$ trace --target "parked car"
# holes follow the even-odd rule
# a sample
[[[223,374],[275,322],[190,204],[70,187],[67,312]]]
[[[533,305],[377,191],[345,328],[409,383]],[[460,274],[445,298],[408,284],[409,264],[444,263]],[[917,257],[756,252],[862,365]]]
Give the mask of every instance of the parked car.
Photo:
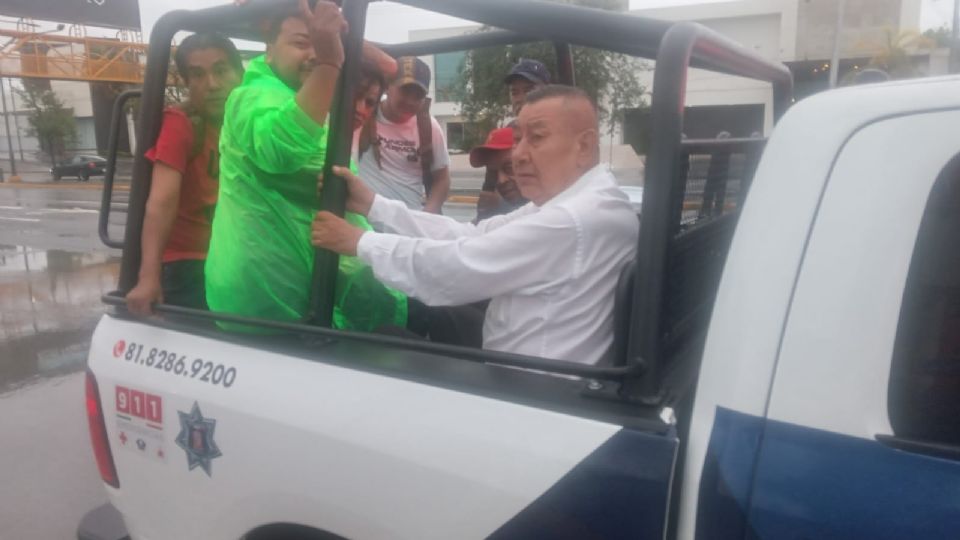
[[[90,176],[101,176],[105,175],[107,160],[101,156],[78,155],[51,168],[51,172],[54,181],[59,181],[65,176],[75,176],[81,181],[89,181]]]

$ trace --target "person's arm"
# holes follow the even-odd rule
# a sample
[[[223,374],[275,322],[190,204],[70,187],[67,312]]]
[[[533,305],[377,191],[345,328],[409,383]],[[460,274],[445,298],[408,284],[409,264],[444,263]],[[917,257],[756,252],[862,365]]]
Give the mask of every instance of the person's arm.
[[[365,60],[374,64],[383,75],[387,82],[391,81],[397,76],[398,66],[396,60],[370,42],[364,41],[363,46],[363,56]]]
[[[477,207],[477,214],[475,222],[476,223],[483,221],[495,215],[496,210],[499,208],[501,201],[500,195],[494,191],[482,191],[478,194]]]
[[[319,0],[311,13],[306,0],[300,0],[301,16],[306,20],[309,34],[316,56],[313,69],[297,93],[296,101],[300,108],[318,124],[325,124],[332,103],[337,82],[344,60],[344,53],[340,34],[347,32],[347,23],[337,5],[332,2]]]
[[[178,212],[182,176],[179,171],[158,161],[154,166],[150,192],[146,206],[141,238],[141,263],[137,285],[126,296],[127,308],[136,315],[152,315],[152,304],[163,302],[161,279],[162,267],[162,256]]]
[[[397,235],[371,232],[349,233],[337,232],[341,241],[323,245],[331,237],[314,227],[314,245],[348,250],[354,240],[356,255],[371,266],[376,277],[382,282],[430,305],[460,305],[494,297],[523,288],[551,283],[563,274],[580,271],[571,264],[571,253],[575,252],[578,237],[575,219],[564,211],[558,210],[541,214],[538,219],[516,222],[484,235],[447,240],[402,237]]]
[[[431,192],[424,206],[424,211],[430,213],[439,214],[448,197],[451,183],[449,167],[445,167],[431,172],[432,177]]]
[[[484,180],[477,201],[477,216],[474,222],[478,222],[486,219],[494,215],[500,204],[501,199],[499,195],[496,191],[496,186],[498,179],[498,171],[490,167],[486,167]]]
[[[402,202],[388,199],[377,195],[357,176],[348,169],[341,167],[334,167],[334,173],[343,178],[347,185],[348,197],[346,203],[347,210],[367,217],[370,223],[381,230],[405,236],[440,239],[450,239],[481,234],[499,227],[529,212],[529,210],[519,211],[503,216],[496,216],[477,225],[470,223],[461,223],[447,216],[409,210]]]

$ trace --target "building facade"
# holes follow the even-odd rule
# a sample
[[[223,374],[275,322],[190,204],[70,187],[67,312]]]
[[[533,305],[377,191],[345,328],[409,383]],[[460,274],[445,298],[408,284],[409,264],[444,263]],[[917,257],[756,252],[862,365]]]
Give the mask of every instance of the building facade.
[[[769,59],[785,63],[795,75],[795,98],[799,99],[828,88],[830,67],[837,30],[839,0],[737,0],[728,2],[694,4],[672,7],[632,10],[631,14],[671,21],[696,21],[722,34]],[[772,124],[772,92],[768,84],[693,69],[688,82],[687,99],[694,137],[716,136],[714,132],[725,131],[724,124],[730,118],[741,119],[740,125],[733,126],[734,136],[748,136],[753,133],[769,131]],[[839,76],[841,81],[866,67],[871,58],[884,52],[902,32],[920,29],[921,0],[848,0],[840,33]],[[446,130],[450,147],[454,147],[467,126],[465,119],[460,116],[456,93],[451,83],[457,79],[465,53],[449,53],[422,58],[434,71],[434,80],[430,95],[434,98],[433,112]],[[912,50],[920,74],[934,75],[946,72],[946,55],[944,51]],[[409,36],[410,41],[449,37],[477,31],[477,25],[450,28],[412,31]],[[641,71],[638,76],[647,88],[652,88],[653,71]]]

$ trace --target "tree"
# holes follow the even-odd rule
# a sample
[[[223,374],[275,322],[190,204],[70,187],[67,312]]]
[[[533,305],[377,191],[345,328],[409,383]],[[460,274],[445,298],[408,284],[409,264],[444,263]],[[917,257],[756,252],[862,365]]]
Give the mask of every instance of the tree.
[[[902,79],[915,77],[921,75],[914,61],[912,56],[917,50],[933,48],[935,44],[934,40],[915,31],[911,30],[902,31],[898,33],[888,30],[886,43],[884,43],[881,51],[870,59],[869,66],[884,71],[894,79]]]
[[[41,150],[50,156],[51,162],[56,163],[63,154],[66,146],[75,142],[77,137],[76,124],[73,109],[65,107],[63,103],[55,93],[50,90],[31,84],[24,84],[24,89],[15,89],[24,104],[29,110],[28,121],[28,134],[37,138],[40,143]]]
[[[553,44],[541,42],[479,49],[472,51],[466,56],[455,91],[462,96],[461,113],[479,127],[464,139],[464,149],[474,146],[493,128],[503,123],[510,111],[508,95],[503,82],[504,76],[520,58],[530,58],[544,62],[553,74],[557,74],[556,56]],[[576,84],[594,98],[598,104],[602,123],[610,119],[610,134],[615,128],[615,123],[621,120],[623,109],[645,106],[644,89],[637,75],[645,66],[631,57],[616,53],[583,47],[572,47]],[[568,2],[588,7],[609,9],[623,3],[616,0],[575,0]],[[479,32],[490,31],[489,27],[482,27]]]
[[[922,35],[926,38],[937,48],[946,48],[950,47],[952,38],[952,31],[945,25],[935,29],[932,28],[925,31]]]

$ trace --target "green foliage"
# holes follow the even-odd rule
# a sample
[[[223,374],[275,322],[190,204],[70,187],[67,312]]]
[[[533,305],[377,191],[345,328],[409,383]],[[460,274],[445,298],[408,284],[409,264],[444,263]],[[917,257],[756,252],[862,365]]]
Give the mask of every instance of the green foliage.
[[[937,48],[946,48],[950,47],[952,36],[951,30],[945,25],[939,28],[926,30],[922,35],[926,38]]]
[[[28,124],[28,134],[37,138],[41,145],[41,149],[49,155],[52,162],[56,162],[62,156],[67,145],[74,143],[77,138],[76,123],[73,109],[65,107],[63,103],[55,93],[48,89],[41,88],[32,84],[25,84],[24,89],[16,89],[17,93],[30,112],[27,118]]]
[[[555,78],[558,72],[556,54],[552,43],[539,42],[473,50],[467,55],[457,86],[457,94],[462,95],[461,114],[480,127],[475,132],[476,141],[466,137],[463,147],[467,149],[480,142],[489,130],[503,123],[510,113],[508,93],[503,81],[512,66],[521,58],[536,59],[546,64]],[[615,123],[622,120],[622,110],[645,106],[645,89],[637,75],[646,65],[626,55],[582,47],[572,47],[576,84],[594,98],[599,105],[602,123],[610,120],[610,130],[614,129]],[[574,0],[568,2],[588,7],[608,9],[623,3],[615,0]],[[479,32],[489,31],[488,27],[482,27]]]
[[[895,32],[888,30],[886,35],[887,39],[880,52],[870,59],[869,66],[886,72],[894,79],[905,79],[920,76],[921,72],[912,57],[919,50],[930,50],[935,44],[932,39],[913,30]]]

